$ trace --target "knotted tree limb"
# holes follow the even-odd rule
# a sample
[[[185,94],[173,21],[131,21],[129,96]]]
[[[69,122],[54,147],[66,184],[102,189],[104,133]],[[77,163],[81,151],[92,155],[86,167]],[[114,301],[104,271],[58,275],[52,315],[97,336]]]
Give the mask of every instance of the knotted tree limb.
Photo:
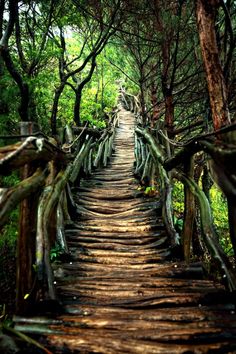
[[[212,178],[216,182],[227,198],[228,206],[229,224],[231,241],[234,249],[234,253],[236,254],[236,230],[235,228],[236,224],[235,220],[236,214],[236,205],[235,201],[236,195],[236,168],[235,164],[236,152],[236,148],[235,144],[231,144],[219,141],[215,145],[212,141],[204,139],[205,140],[193,141],[191,142],[177,153],[173,158],[166,160],[163,165],[167,170],[177,167],[180,163],[183,163],[191,157],[195,152],[202,150],[206,152],[211,158],[208,163],[210,168]]]
[[[8,218],[11,211],[24,199],[35,192],[41,187],[45,184],[46,179],[48,172],[46,168],[43,172],[41,168],[38,168],[34,174],[30,177],[22,181],[15,186],[8,189],[0,189],[0,226],[3,226],[6,222]]]
[[[103,159],[102,163],[105,168],[107,165],[107,163],[109,155],[109,142],[110,138],[108,136],[108,139],[106,141],[104,146]]]
[[[165,160],[165,156],[155,140],[147,131],[137,128],[136,131],[145,137],[147,141],[150,145],[153,156],[157,160],[161,180],[162,188],[168,188],[168,178],[166,170],[170,170],[177,166],[198,151],[205,150],[212,158],[210,165],[213,171],[213,176],[215,176],[221,188],[227,197],[229,207],[235,208],[229,212],[229,217],[233,218],[236,214],[236,208],[235,203],[232,203],[232,196],[236,197],[236,181],[234,160],[236,149],[228,144],[222,144],[214,145],[211,140],[204,139],[202,140],[198,139],[190,142],[185,146],[172,158]],[[236,279],[230,263],[227,257],[218,242],[213,227],[213,223],[209,203],[204,193],[193,180],[180,173],[175,173],[175,177],[181,181],[196,197],[199,203],[201,215],[201,221],[203,238],[212,257],[217,261],[224,276],[226,276],[228,281],[229,287],[232,291],[236,289]],[[236,249],[236,237],[233,238],[231,229],[231,239],[235,249]]]
[[[44,190],[40,197],[38,208],[37,226],[36,243],[36,267],[39,280],[47,283],[48,289],[48,295],[50,299],[56,299],[55,288],[53,283],[54,279],[52,270],[50,262],[50,252],[51,244],[49,234],[49,226],[51,222],[52,213],[53,213],[64,189],[68,181],[72,168],[72,164],[69,164],[66,170],[61,170],[57,175],[52,185],[47,186]]]
[[[71,171],[70,178],[69,179],[71,183],[74,183],[78,177],[79,173],[85,157],[86,157],[89,152],[92,145],[93,138],[91,137],[90,136],[89,140],[84,143],[78,154],[73,162]]]
[[[113,145],[115,134],[115,129],[109,139],[109,145],[108,152],[108,156],[111,157],[113,150]]]
[[[227,277],[228,285],[230,290],[236,290],[236,278],[232,269],[232,267],[228,259],[220,245],[217,240],[213,226],[212,216],[210,207],[209,202],[205,194],[199,187],[196,182],[192,179],[179,172],[174,171],[174,177],[181,181],[183,184],[188,186],[197,199],[200,208],[202,233],[204,241],[212,257],[216,260],[223,275]]]
[[[76,202],[74,200],[72,193],[71,188],[68,182],[65,189],[65,191],[67,203],[68,212],[70,216],[73,216],[75,214],[77,206]],[[70,220],[69,218],[68,220]]]
[[[116,122],[114,122],[114,126],[111,130],[108,135],[108,139],[106,141],[104,151],[103,162],[103,166],[107,166],[107,162],[110,157],[111,157],[112,153],[114,137],[115,137],[115,132]]]
[[[203,148],[197,141],[191,141],[191,142],[187,144],[176,153],[175,154],[175,155],[169,158],[166,158],[163,162],[163,166],[167,171],[171,171],[174,167],[175,168],[181,164],[182,164],[192,156],[196,153],[204,149]]]
[[[64,223],[67,224],[72,222],[71,220],[71,216],[68,209],[68,203],[66,190],[68,185],[68,183],[64,190],[62,194],[62,198],[61,202],[63,214]]]
[[[182,236],[182,242],[183,246],[184,258],[187,263],[189,263],[190,259],[191,251],[192,240],[194,224],[195,212],[195,199],[193,194],[191,190],[187,184],[185,184],[184,187],[184,206],[185,204],[184,213],[184,220]],[[185,174],[192,178],[194,177],[194,159],[192,156],[187,162],[186,160],[185,169]]]
[[[205,140],[201,142],[202,148],[203,146],[204,151],[208,153],[216,163],[222,167],[222,170],[226,170],[228,174],[229,178],[234,174],[236,175],[236,167],[235,163],[236,155],[236,145],[234,144],[226,144],[218,142],[216,143],[218,144],[213,144],[210,142]],[[234,182],[235,184],[235,179]]]
[[[226,163],[225,165],[220,157],[218,160],[213,160],[209,161],[209,166],[211,174],[214,178],[215,181],[218,185],[225,195],[227,199],[228,209],[228,220],[229,224],[230,236],[235,256],[236,254],[236,201],[235,203],[236,195],[236,180],[235,165],[233,161],[231,161],[231,166]]]
[[[182,147],[175,155],[170,158],[165,159],[163,163],[164,168],[169,171],[176,167],[180,164],[182,164],[194,154],[200,151],[204,151],[217,161],[220,160],[224,165],[228,167],[230,171],[236,172],[235,164],[231,161],[235,161],[236,155],[235,132],[230,130],[236,129],[233,124],[229,127],[223,128],[214,133],[203,134],[203,135],[190,140],[185,144]],[[212,137],[213,135],[218,136],[218,132],[223,132],[228,133],[223,142]]]
[[[72,128],[68,125],[67,124],[64,130],[64,137],[65,143],[70,144],[74,141],[74,136]]]
[[[136,133],[135,135],[135,146],[134,150],[135,158],[135,164],[136,168],[135,172],[136,174],[136,171],[141,162],[140,159],[141,159],[140,148],[141,150],[140,143],[140,139],[137,135]]]
[[[146,178],[148,178],[150,175],[150,166],[152,162],[151,155],[150,151],[148,151],[148,152],[145,164],[144,165],[143,171],[142,172],[141,181],[144,185]]]
[[[165,157],[164,153],[161,147],[157,143],[154,137],[151,136],[148,131],[140,128],[136,128],[136,132],[144,137],[150,146],[153,158],[156,163],[158,168],[161,185],[161,189],[163,193],[163,206],[162,211],[163,217],[168,233],[170,237],[172,247],[179,245],[179,236],[174,227],[172,214],[172,187],[168,175],[166,171],[163,167],[163,164]]]
[[[77,135],[81,134],[82,132],[85,135],[89,135],[94,137],[96,138],[100,138],[102,134],[102,132],[100,130],[91,128],[85,128],[84,130],[84,127],[79,127],[73,126],[72,129],[74,134]]]
[[[146,146],[141,138],[140,140],[139,138],[139,144],[140,148],[139,152],[139,162],[135,170],[135,175],[142,176],[143,171],[146,163],[148,151],[147,152]]]
[[[37,140],[38,140],[39,145],[42,145],[42,139],[38,139],[37,138],[30,136],[22,143],[17,143],[9,146],[5,146],[1,148],[0,147],[0,151],[1,163],[2,163],[5,161],[9,161],[15,158],[30,145],[34,142],[35,144]],[[8,154],[5,156],[3,155]]]
[[[60,198],[59,202],[57,206],[56,217],[57,225],[56,236],[56,240],[60,247],[63,252],[68,254],[69,252],[68,246],[66,241],[65,232],[65,226],[64,228],[65,222],[63,210],[63,206],[64,192],[64,190]]]
[[[106,135],[106,136],[103,140],[99,145],[97,155],[94,162],[94,167],[98,167],[98,166],[100,162],[103,157],[104,149],[104,147],[109,137],[109,135]]]
[[[12,169],[21,167],[34,161],[38,160],[45,161],[56,160],[60,162],[60,164],[66,164],[71,157],[67,155],[53,144],[43,138],[29,137],[23,142],[10,145],[0,148],[0,174],[6,174],[10,173]]]
[[[114,128],[119,127],[120,117],[120,109],[118,108],[115,113],[114,115],[113,124]]]
[[[163,163],[165,159],[165,154],[163,150],[156,140],[147,130],[137,127],[136,130],[137,133],[144,137],[150,146],[155,156],[159,163],[163,164]]]
[[[80,150],[73,163],[70,163],[65,170],[61,170],[57,175],[53,183],[45,188],[40,198],[38,209],[37,236],[36,234],[36,265],[38,277],[39,280],[47,283],[49,298],[56,299],[55,289],[53,281],[53,274],[50,262],[50,250],[51,244],[49,236],[49,226],[51,222],[51,217],[61,197],[62,193],[66,187],[69,180],[73,182],[76,180],[85,157],[89,152],[92,142],[92,138],[90,138],[83,146]],[[59,214],[61,215],[61,210]]]
[[[212,178],[216,182],[227,198],[228,206],[229,225],[231,241],[234,249],[234,253],[236,254],[236,230],[235,228],[236,224],[235,220],[236,216],[236,205],[235,201],[236,195],[236,168],[235,164],[236,152],[236,147],[234,143],[226,143],[218,140],[216,144],[212,141],[204,139],[205,140],[192,141],[182,149],[173,157],[164,161],[163,166],[168,170],[170,170],[182,163],[182,164],[195,153],[202,150],[206,152],[211,158],[208,163],[210,168]],[[232,140],[234,137],[234,133],[227,130],[227,134],[230,132]]]

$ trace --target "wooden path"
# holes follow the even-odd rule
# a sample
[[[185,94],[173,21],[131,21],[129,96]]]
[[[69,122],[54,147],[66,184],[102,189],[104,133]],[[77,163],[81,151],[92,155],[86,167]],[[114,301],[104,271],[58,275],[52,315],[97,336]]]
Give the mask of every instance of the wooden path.
[[[107,168],[94,173],[90,179],[84,180],[79,189],[74,191],[76,200],[79,204],[78,217],[74,224],[67,229],[67,236],[72,252],[72,260],[61,265],[55,272],[59,298],[64,306],[63,313],[53,318],[36,317],[28,319],[18,319],[16,328],[39,335],[42,342],[54,353],[165,353],[169,354],[180,353],[236,353],[236,321],[235,308],[221,285],[204,279],[201,264],[195,264],[188,267],[182,262],[171,261],[165,230],[161,218],[160,201],[156,198],[144,198],[137,189],[138,185],[133,176],[134,148],[133,126],[134,120],[131,114],[122,109],[120,125],[115,140],[115,151]]]

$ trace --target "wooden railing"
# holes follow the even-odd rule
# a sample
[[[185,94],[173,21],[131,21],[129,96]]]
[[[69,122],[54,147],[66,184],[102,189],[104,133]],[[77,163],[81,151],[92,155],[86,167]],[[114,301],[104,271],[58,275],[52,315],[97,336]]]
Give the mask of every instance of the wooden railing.
[[[131,94],[130,94],[123,89],[121,87],[119,95],[119,100],[121,104],[125,109],[129,110],[136,115],[136,118],[140,116],[140,114],[141,108],[140,103],[137,97]]]
[[[204,155],[207,161],[207,169],[210,169],[211,177],[219,186],[226,197],[228,203],[229,215],[228,223],[233,250],[235,256],[236,250],[236,187],[235,176],[236,172],[235,163],[235,158],[236,144],[232,144],[236,128],[235,124],[212,133],[199,136],[181,144],[176,144],[169,139],[166,132],[161,129],[144,128],[141,123],[140,114],[137,112],[137,124],[135,138],[135,154],[136,162],[135,173],[144,185],[154,187],[155,183],[159,184],[162,202],[162,214],[169,237],[174,257],[183,257],[186,262],[190,262],[191,257],[196,260],[196,256],[193,245],[194,239],[194,224],[200,219],[199,225],[201,242],[209,253],[213,263],[215,272],[221,274],[223,280],[230,291],[236,291],[236,279],[234,262],[230,260],[219,243],[219,239],[216,234],[212,216],[211,206],[207,197],[203,190],[204,188],[199,182],[200,174],[196,179],[196,161]],[[182,232],[178,233],[174,225],[172,192],[174,180],[180,181],[184,187],[184,204],[183,227]],[[230,140],[231,144],[227,144],[227,140]],[[230,135],[230,139],[227,139],[227,135]],[[224,136],[223,140],[218,138]],[[133,107],[134,103],[130,106]]]
[[[65,236],[65,225],[69,224],[77,209],[70,188],[78,184],[82,175],[89,175],[94,167],[106,166],[112,151],[112,146],[115,133],[115,128],[119,123],[119,112],[114,112],[111,117],[107,129],[100,131],[85,127],[66,127],[61,132],[61,138],[57,140],[45,136],[41,133],[34,133],[35,129],[31,123],[24,124],[21,133],[22,141],[17,143],[0,148],[0,175],[10,174],[14,170],[20,170],[21,182],[14,186],[0,189],[0,227],[4,226],[11,211],[20,203],[20,223],[17,245],[17,290],[16,313],[24,314],[33,308],[37,302],[48,300],[57,301],[53,274],[50,257],[50,250],[56,242],[65,255],[69,254]],[[227,197],[229,211],[229,227],[234,253],[236,249],[236,234],[235,171],[234,157],[236,149],[236,145],[228,145],[219,139],[219,134],[234,134],[235,124],[220,131],[194,138],[186,142],[174,150],[170,147],[171,142],[163,131],[142,127],[138,104],[136,99],[131,106],[137,117],[137,123],[135,138],[135,173],[143,183],[152,187],[158,182],[162,200],[162,213],[174,255],[179,252],[183,252],[184,259],[188,263],[193,255],[193,241],[194,225],[200,211],[201,239],[231,291],[236,291],[236,280],[234,268],[220,245],[214,229],[210,204],[205,194],[194,177],[195,157],[202,153],[207,154],[208,161],[212,174]],[[180,181],[184,186],[185,212],[184,210],[183,230],[179,236],[173,221],[172,198],[173,179]],[[130,97],[124,101],[127,109],[134,98]]]
[[[22,314],[32,310],[37,302],[48,300],[53,301],[57,299],[50,257],[50,251],[56,242],[63,253],[69,253],[65,236],[65,225],[71,222],[71,218],[76,211],[76,205],[71,194],[71,187],[78,184],[82,175],[89,175],[94,167],[106,166],[112,151],[113,141],[116,127],[119,123],[119,110],[111,113],[107,128],[102,131],[89,128],[72,127],[67,126],[61,132],[61,138],[57,140],[49,138],[40,133],[33,134],[35,130],[32,123],[25,123],[20,136],[23,140],[17,143],[0,148],[0,175],[9,175],[15,170],[19,170],[21,181],[15,186],[0,189],[0,228],[4,226],[8,220],[10,212],[20,203],[19,235],[17,241],[17,282],[16,313]]]

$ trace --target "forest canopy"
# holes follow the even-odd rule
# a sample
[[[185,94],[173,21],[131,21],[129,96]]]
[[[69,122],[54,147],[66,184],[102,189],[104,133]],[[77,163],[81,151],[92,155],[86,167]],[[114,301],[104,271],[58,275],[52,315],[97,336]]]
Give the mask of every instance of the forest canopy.
[[[209,41],[216,41],[214,49],[219,57],[218,70],[224,79],[224,88],[231,121],[235,119],[235,42],[235,19],[236,5],[234,1],[164,1],[160,0],[142,1],[92,1],[86,2],[78,0],[68,1],[33,1],[1,0],[0,11],[0,49],[1,53],[0,80],[1,92],[0,101],[1,129],[2,133],[14,133],[17,121],[33,121],[38,123],[43,130],[56,134],[56,128],[73,122],[79,125],[87,120],[91,125],[104,126],[104,114],[116,105],[119,85],[123,85],[139,96],[143,119],[152,126],[161,121],[166,125],[171,138],[189,126],[198,132],[210,131],[212,119],[199,38],[199,34],[210,29],[200,29],[196,20],[201,11],[201,5],[206,7],[207,15],[211,22],[215,38],[208,32]]]

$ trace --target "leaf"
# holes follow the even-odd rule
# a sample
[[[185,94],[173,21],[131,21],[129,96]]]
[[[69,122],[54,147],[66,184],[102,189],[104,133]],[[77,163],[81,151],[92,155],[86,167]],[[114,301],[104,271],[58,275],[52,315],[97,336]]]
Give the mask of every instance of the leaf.
[[[155,196],[157,193],[157,191],[155,187],[152,187],[150,186],[146,188],[144,192],[144,194],[151,197],[151,196]]]

